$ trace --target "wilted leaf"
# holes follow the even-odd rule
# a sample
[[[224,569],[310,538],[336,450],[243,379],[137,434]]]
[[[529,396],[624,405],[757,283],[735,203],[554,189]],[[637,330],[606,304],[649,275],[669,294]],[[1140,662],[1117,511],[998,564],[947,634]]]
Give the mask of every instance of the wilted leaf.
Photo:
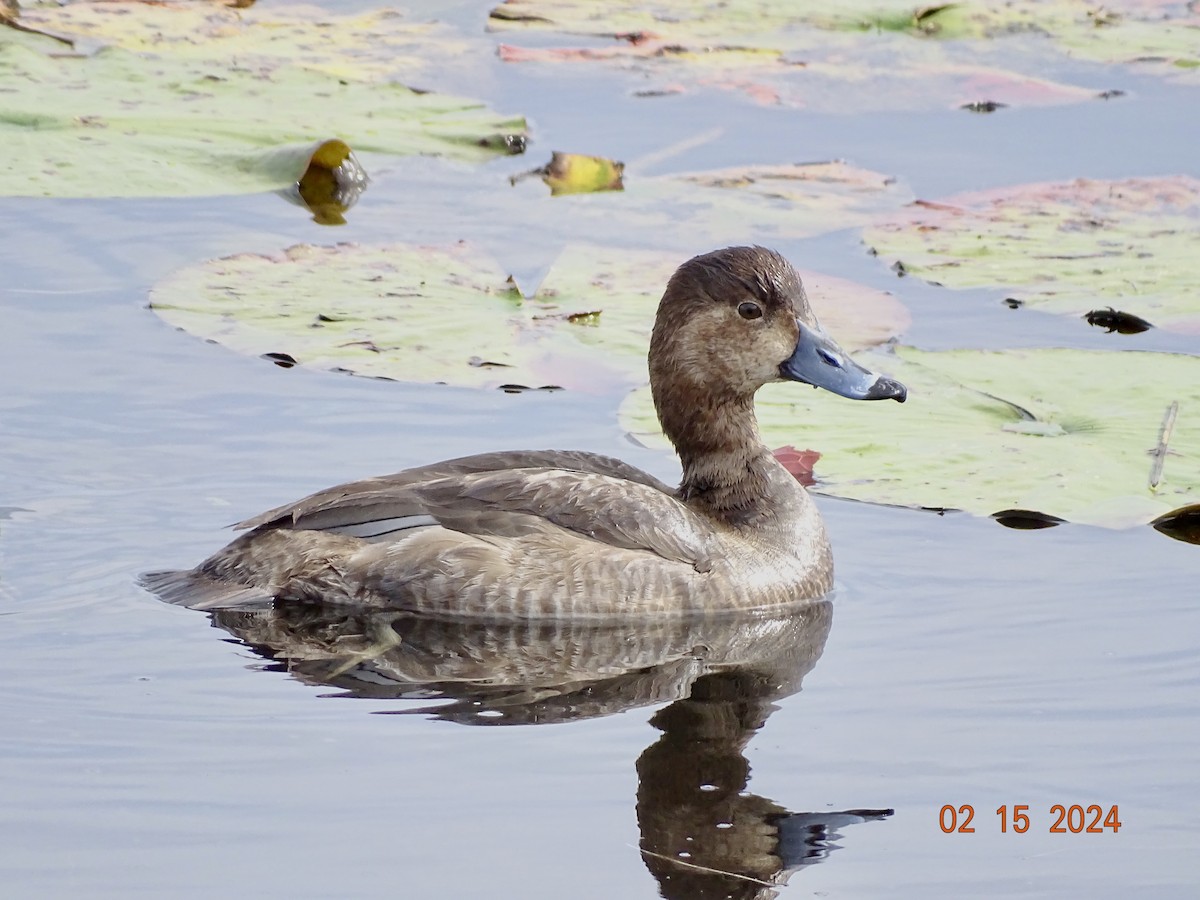
[[[315,146],[307,148],[307,159],[300,153],[296,154],[299,172],[293,185],[282,192],[286,198],[309,209],[313,214],[313,219],[320,224],[335,225],[345,224],[344,214],[356,203],[368,184],[368,176],[349,147],[340,140],[319,141]]]
[[[934,203],[919,202],[865,230],[864,240],[886,259],[901,262],[904,272],[953,288],[1002,288],[1008,298],[1049,311],[1084,316],[1106,302],[1162,328],[1200,333],[1200,180],[1177,175],[1170,177],[1025,185],[951,197]]]
[[[300,365],[411,381],[442,382],[475,387],[559,385],[585,389],[622,385],[645,376],[645,356],[657,305],[669,276],[683,260],[677,254],[584,246],[570,246],[557,259],[536,295],[527,301],[509,284],[506,273],[493,259],[466,244],[445,248],[406,245],[362,246],[344,244],[333,247],[296,246],[277,256],[246,254],[211,261],[179,271],[152,289],[151,306],[160,317],[192,334],[254,356],[288,357]],[[890,295],[810,272],[807,278],[816,307],[849,347],[884,341],[908,325],[907,311]]]
[[[553,151],[551,161],[547,165],[510,179],[514,183],[528,176],[538,176],[550,187],[552,195],[557,195],[623,190],[624,164],[606,158]]]
[[[903,381],[909,389],[907,404],[856,403],[796,384],[770,385],[760,392],[757,406],[761,430],[768,445],[797,442],[822,453],[815,470],[820,492],[861,500],[918,507],[963,509],[983,516],[1018,508],[1074,521],[1115,527],[1143,523],[1200,495],[1200,358],[1169,354],[1064,350],[960,351],[926,352],[904,347],[893,353],[867,354],[864,362]],[[647,389],[633,394],[621,411],[626,426],[642,440],[658,434]],[[1164,412],[1176,400],[1180,408],[1158,490],[1148,486]]]

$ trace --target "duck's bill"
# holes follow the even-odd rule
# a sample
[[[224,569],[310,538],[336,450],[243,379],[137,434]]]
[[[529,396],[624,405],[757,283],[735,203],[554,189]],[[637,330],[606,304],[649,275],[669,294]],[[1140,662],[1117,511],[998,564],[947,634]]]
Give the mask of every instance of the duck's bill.
[[[800,333],[794,352],[780,367],[780,374],[783,378],[810,384],[851,399],[870,400],[893,399],[902,403],[906,398],[906,387],[899,382],[867,369],[855,362],[823,331],[798,323]]]

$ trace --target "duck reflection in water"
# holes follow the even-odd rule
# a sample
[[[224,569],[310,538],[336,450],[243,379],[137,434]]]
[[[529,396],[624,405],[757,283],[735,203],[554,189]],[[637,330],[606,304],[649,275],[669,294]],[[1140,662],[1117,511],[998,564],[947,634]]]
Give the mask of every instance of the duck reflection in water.
[[[667,898],[772,897],[796,870],[826,858],[844,826],[891,816],[891,809],[860,809],[798,814],[746,790],[750,769],[743,750],[775,709],[775,702],[796,692],[821,655],[831,625],[831,604],[824,600],[784,614],[668,620],[630,624],[545,621],[495,624],[442,620],[411,613],[355,610],[342,605],[279,603],[275,608],[210,612],[213,622],[274,663],[266,668],[285,672],[307,684],[337,688],[340,696],[423,701],[390,713],[424,715],[466,725],[552,724],[607,715],[668,702],[650,720],[662,734],[638,759],[637,811],[643,860]]]

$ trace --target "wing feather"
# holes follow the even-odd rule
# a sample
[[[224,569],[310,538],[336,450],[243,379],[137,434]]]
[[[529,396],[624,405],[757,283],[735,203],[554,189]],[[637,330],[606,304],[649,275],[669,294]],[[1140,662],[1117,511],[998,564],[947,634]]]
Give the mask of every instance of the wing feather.
[[[435,523],[449,530],[481,537],[523,537],[556,527],[609,546],[651,552],[666,560],[684,563],[702,572],[711,568],[712,524],[693,513],[663,482],[615,458],[574,451],[515,451],[471,456],[334,487],[240,523],[238,528],[316,530],[355,536],[369,541],[396,540]]]
[[[267,525],[323,530],[391,518],[399,518],[423,514],[419,506],[411,505],[411,496],[404,488],[452,476],[521,469],[548,469],[605,475],[625,481],[646,486],[669,495],[673,489],[654,477],[616,458],[580,451],[530,451],[520,450],[484,453],[421,466],[390,475],[370,478],[329,488],[238,523],[232,527],[241,530]]]

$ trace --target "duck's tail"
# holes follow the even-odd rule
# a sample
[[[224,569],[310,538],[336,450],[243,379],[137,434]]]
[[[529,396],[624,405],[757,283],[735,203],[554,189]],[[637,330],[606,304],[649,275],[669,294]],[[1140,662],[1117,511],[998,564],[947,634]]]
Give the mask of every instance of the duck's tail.
[[[271,607],[274,599],[272,592],[260,587],[250,587],[216,580],[195,570],[182,571],[164,571],[145,573],[138,578],[139,585],[164,601],[171,604],[199,610],[265,608]]]

